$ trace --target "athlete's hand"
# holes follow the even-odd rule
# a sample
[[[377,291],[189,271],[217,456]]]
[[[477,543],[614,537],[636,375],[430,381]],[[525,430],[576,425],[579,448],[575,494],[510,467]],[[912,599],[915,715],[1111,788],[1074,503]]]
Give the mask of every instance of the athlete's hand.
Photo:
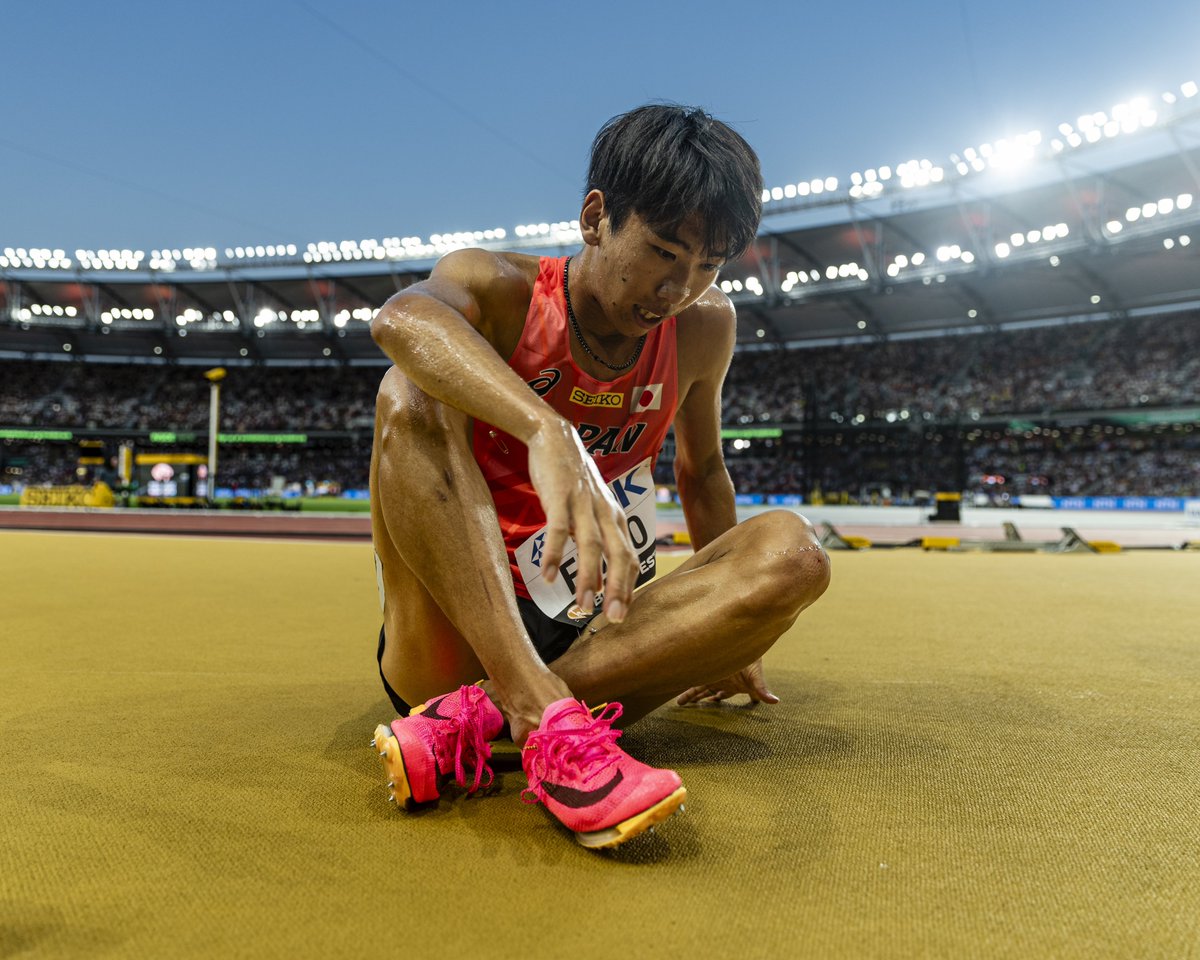
[[[779,698],[768,689],[764,676],[761,658],[742,670],[716,683],[692,687],[678,697],[676,702],[679,706],[694,703],[714,703],[722,701],[738,694],[747,694],[753,703],[757,702],[775,704],[779,702]]]
[[[622,623],[630,605],[638,572],[638,563],[622,510],[569,422],[556,418],[537,431],[528,443],[529,473],[547,519],[545,543],[541,563],[546,580],[552,582],[559,575],[565,541],[572,536],[577,546],[577,564],[574,572],[575,602],[590,613],[597,593],[604,590],[604,613],[611,622]]]

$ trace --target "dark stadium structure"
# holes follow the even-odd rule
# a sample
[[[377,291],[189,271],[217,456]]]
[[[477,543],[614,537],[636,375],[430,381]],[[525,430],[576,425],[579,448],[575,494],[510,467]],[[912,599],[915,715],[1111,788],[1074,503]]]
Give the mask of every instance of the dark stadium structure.
[[[1054,140],[990,144],[951,157],[946,169],[923,160],[853,175],[851,187],[818,180],[767,190],[761,234],[747,256],[723,269],[720,282],[738,307],[739,349],[726,389],[727,455],[739,490],[897,502],[955,489],[1004,503],[1013,495],[1194,497],[1200,493],[1200,101],[1193,93],[1165,96],[1141,127],[1115,112],[1061,125]],[[562,256],[577,248],[577,230],[566,222],[484,233],[335,243],[153,251],[50,251],[4,247],[0,259],[0,483],[63,482],[75,473],[79,440],[202,447],[207,436],[205,367],[228,367],[221,474],[235,485],[262,489],[278,476],[301,486],[365,487],[375,387],[386,363],[369,336],[369,318],[390,295],[425,277],[443,251],[468,245]],[[659,469],[670,482],[670,446]]]

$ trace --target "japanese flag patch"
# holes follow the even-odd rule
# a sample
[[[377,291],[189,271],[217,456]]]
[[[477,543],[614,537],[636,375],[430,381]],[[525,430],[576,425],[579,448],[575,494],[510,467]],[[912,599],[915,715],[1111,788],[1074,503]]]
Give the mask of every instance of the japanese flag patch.
[[[636,386],[631,393],[632,409],[633,413],[649,411],[657,411],[661,409],[662,382],[643,386]]]

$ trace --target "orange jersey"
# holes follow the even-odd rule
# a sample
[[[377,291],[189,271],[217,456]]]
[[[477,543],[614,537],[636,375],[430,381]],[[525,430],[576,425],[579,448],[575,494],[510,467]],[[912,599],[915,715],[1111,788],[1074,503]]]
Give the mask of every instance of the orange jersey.
[[[571,337],[563,288],[565,258],[543,257],[520,341],[508,363],[542,399],[572,423],[604,479],[609,481],[620,504],[628,511],[631,497],[646,498],[647,462],[651,469],[671,424],[677,401],[676,318],[668,317],[649,333],[636,364],[612,381],[596,380],[576,366],[571,353]],[[531,597],[515,555],[546,524],[545,516],[529,476],[526,447],[516,439],[482,421],[475,420],[473,451],[494,500],[518,596]],[[642,570],[652,576],[654,530],[640,530],[650,542]],[[631,527],[640,554],[647,549]],[[650,482],[649,499],[653,504],[653,486]]]

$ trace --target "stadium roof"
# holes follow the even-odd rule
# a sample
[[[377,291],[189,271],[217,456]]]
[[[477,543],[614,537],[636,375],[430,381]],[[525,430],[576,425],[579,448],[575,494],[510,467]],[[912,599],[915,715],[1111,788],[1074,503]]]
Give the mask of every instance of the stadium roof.
[[[918,335],[938,331],[1109,317],[1195,307],[1200,300],[1200,108],[1197,97],[1145,129],[1127,123],[1125,137],[1115,119],[1097,115],[1060,127],[1060,137],[1040,146],[986,145],[951,158],[950,173],[925,161],[853,176],[851,185],[790,185],[768,191],[763,228],[748,256],[723,270],[721,282],[739,308],[739,341],[744,345]],[[565,222],[428,239],[411,238],[228,250],[142,251],[0,251],[0,355],[162,360],[373,361],[381,359],[367,332],[370,316],[392,293],[425,276],[443,250],[468,245],[562,255],[578,248],[577,224]]]

